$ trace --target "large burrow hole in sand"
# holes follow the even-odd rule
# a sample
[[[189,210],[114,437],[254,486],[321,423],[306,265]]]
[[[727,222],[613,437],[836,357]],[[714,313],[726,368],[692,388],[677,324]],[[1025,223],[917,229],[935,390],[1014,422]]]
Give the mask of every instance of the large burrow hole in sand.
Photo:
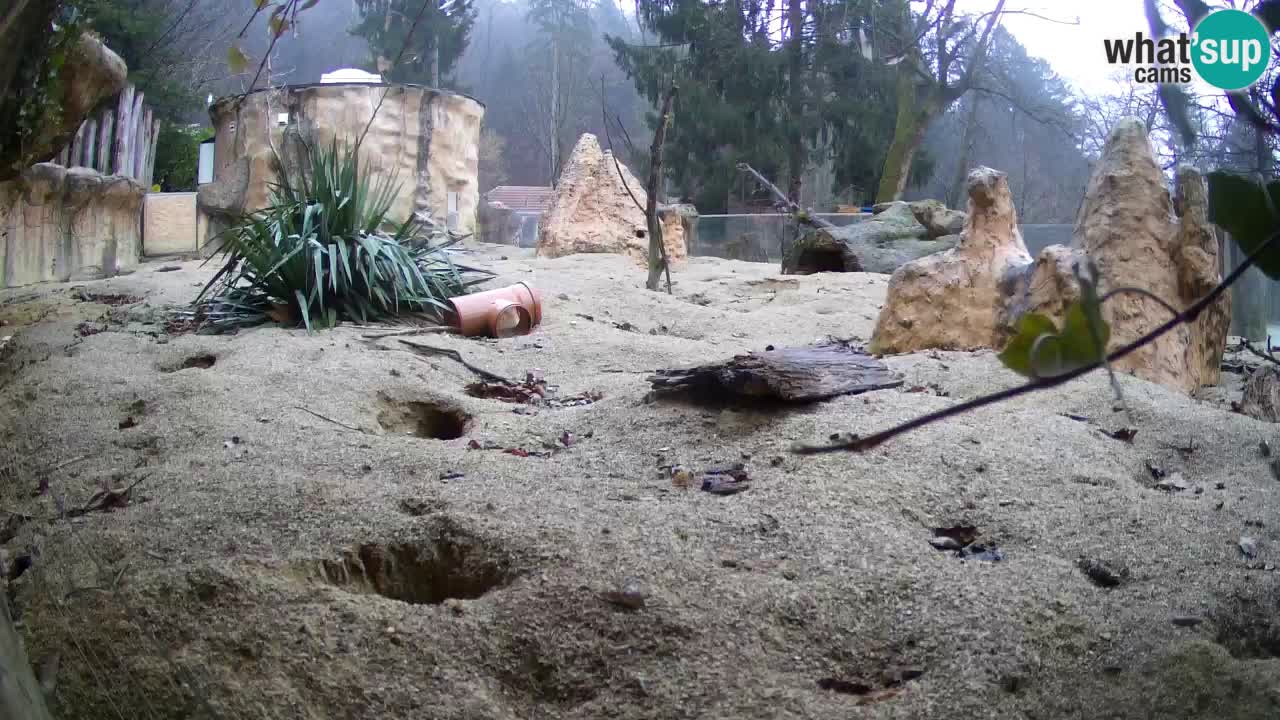
[[[412,604],[439,604],[450,599],[468,600],[478,598],[493,590],[506,586],[515,578],[507,561],[482,542],[467,536],[450,535],[426,542],[385,544],[367,543],[344,553],[340,560],[326,560],[319,563],[322,581],[348,592],[377,595]]]
[[[797,274],[809,274],[825,272],[845,272],[850,270],[846,265],[844,255],[838,248],[811,248],[803,251],[797,259],[793,272]]]
[[[380,397],[381,409],[377,417],[379,425],[387,432],[427,439],[450,440],[463,437],[472,425],[472,417],[457,407],[444,403],[429,401],[396,401],[384,395]]]

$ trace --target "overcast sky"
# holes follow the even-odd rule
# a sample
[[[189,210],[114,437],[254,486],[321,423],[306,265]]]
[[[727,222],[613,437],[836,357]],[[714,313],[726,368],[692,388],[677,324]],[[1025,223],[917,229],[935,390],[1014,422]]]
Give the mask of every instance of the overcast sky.
[[[1148,32],[1142,0],[1010,0],[1005,7],[1010,10],[1025,10],[1056,20],[1078,24],[1063,24],[1025,15],[1012,14],[1005,17],[1004,26],[1021,42],[1031,55],[1043,58],[1049,62],[1057,74],[1085,93],[1105,93],[1115,88],[1110,78],[1118,69],[1106,63],[1103,48],[1103,39],[1130,36],[1137,31]],[[994,8],[993,0],[961,0],[960,6],[971,11],[980,12]]]

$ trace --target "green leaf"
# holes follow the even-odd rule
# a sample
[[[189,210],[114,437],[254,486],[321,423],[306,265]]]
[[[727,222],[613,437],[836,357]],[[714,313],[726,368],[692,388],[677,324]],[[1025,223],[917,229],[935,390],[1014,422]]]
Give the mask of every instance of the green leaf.
[[[1045,335],[1056,335],[1057,328],[1051,319],[1039,313],[1026,313],[1018,321],[1015,335],[997,357],[1006,367],[1023,376],[1032,377],[1036,374],[1032,370],[1031,354],[1032,348],[1038,338]]]
[[[250,61],[248,55],[236,45],[233,45],[228,48],[227,61],[229,70],[233,74],[239,74],[245,72]]]
[[[1209,220],[1228,233],[1246,255],[1252,255],[1280,229],[1280,220],[1273,215],[1272,208],[1280,205],[1280,182],[1273,182],[1266,186],[1266,191],[1254,180],[1244,176],[1216,170],[1208,175]],[[1256,265],[1272,279],[1280,279],[1280,242],[1257,259]]]
[[[1099,363],[1103,360],[1110,335],[1110,328],[1101,317],[1100,308],[1086,308],[1085,303],[1078,301],[1068,307],[1061,332],[1051,319],[1039,313],[1027,313],[1018,322],[1015,335],[998,357],[1005,366],[1023,376],[1034,378],[1049,378]]]

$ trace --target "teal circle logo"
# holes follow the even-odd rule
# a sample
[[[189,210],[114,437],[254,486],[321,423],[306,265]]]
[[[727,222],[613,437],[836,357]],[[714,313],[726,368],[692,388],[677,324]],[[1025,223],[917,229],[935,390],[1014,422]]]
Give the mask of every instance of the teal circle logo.
[[[1192,59],[1193,65],[1202,79],[1219,89],[1231,91],[1247,88],[1259,80],[1271,60],[1270,34],[1262,23],[1249,13],[1231,8],[1210,12],[1194,29]]]

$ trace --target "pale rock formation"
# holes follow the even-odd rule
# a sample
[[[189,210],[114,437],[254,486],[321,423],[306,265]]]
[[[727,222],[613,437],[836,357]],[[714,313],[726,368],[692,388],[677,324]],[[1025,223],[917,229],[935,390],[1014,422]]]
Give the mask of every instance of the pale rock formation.
[[[645,187],[623,163],[615,163],[612,153],[602,150],[594,135],[584,133],[579,140],[561,174],[551,209],[540,220],[537,255],[541,257],[558,257],[578,253],[606,253],[625,254],[641,265],[647,265],[648,243],[645,216],[641,209],[648,202]],[[683,218],[688,214],[673,206],[659,213],[668,259],[672,266],[678,266],[688,257]]]
[[[1204,179],[1191,167],[1178,168],[1177,203],[1171,199],[1141,121],[1122,120],[1112,132],[1090,182],[1076,225],[1072,247],[1050,246],[1032,264],[1017,233],[1012,204],[1003,183],[996,183],[998,201],[983,206],[984,188],[971,182],[970,216],[959,248],[940,259],[929,258],[906,265],[890,280],[889,294],[871,344],[878,352],[904,352],[928,348],[1000,348],[1023,312],[1040,312],[1060,323],[1066,307],[1080,296],[1073,268],[1087,256],[1098,266],[1101,293],[1124,287],[1149,291],[1181,311],[1195,302],[1220,282],[1218,246],[1208,218]],[[1114,368],[1188,393],[1217,382],[1230,319],[1230,300],[1224,295],[1193,323],[1179,326],[1114,364]],[[1134,293],[1119,293],[1104,303],[1103,316],[1111,326],[1111,349],[1130,343],[1168,321],[1170,314],[1157,300]],[[988,242],[1004,250],[978,252],[970,236],[981,225],[991,232]],[[994,208],[1007,206],[1007,213],[993,217]]]
[[[970,349],[1001,346],[1007,338],[1011,294],[1007,289],[1011,279],[1015,282],[1032,262],[1018,230],[1016,215],[1005,174],[988,168],[977,168],[968,175],[969,212],[957,246],[950,250],[910,261],[893,273],[888,285],[888,295],[870,344],[876,353],[900,353],[929,348]]]
[[[41,163],[30,168],[17,179],[0,185],[0,287],[12,287],[40,282],[91,279],[113,276],[138,264],[141,249],[141,208],[146,189],[130,178],[112,175],[106,176],[87,168],[67,169],[53,163]]]
[[[219,229],[243,213],[261,209],[270,203],[271,185],[278,180],[274,161],[278,155],[289,163],[296,162],[299,148],[298,137],[321,147],[353,145],[366,129],[360,155],[363,170],[394,178],[400,188],[389,213],[393,219],[403,220],[421,212],[443,225],[448,221],[452,199],[458,233],[474,233],[479,203],[478,146],[484,105],[463,95],[416,86],[351,83],[283,87],[256,91],[242,98],[223,98],[209,108],[215,131],[215,182],[199,188],[199,208],[211,215]]]

